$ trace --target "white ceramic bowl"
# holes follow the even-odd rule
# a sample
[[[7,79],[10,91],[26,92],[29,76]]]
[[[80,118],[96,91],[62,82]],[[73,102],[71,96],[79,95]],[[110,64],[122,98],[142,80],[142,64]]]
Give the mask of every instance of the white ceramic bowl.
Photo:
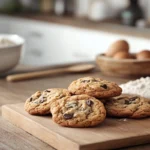
[[[24,43],[24,39],[17,35],[4,34],[0,34],[0,39],[2,38],[7,39],[11,41],[16,44],[10,46],[6,46],[0,47],[0,74],[4,73],[11,70],[12,69],[17,65],[20,59],[22,47]]]

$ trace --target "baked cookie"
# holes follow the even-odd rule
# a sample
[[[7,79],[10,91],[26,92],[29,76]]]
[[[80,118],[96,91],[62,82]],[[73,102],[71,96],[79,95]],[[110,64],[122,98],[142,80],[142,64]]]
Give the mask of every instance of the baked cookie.
[[[134,118],[136,119],[141,118],[150,117],[150,100],[147,99],[139,96],[133,95],[123,95],[121,96],[109,99],[105,104],[105,106],[107,113],[108,116],[121,117]]]
[[[88,77],[84,77],[72,82],[68,88],[69,92],[72,94],[76,95],[85,94],[98,98],[108,98],[116,96],[119,96],[121,94],[122,90],[116,83],[107,81],[99,78]]]
[[[62,126],[71,127],[88,127],[95,126],[103,122],[106,116],[106,111],[103,104],[100,101],[93,97],[91,97],[87,95],[74,95],[76,96],[71,96],[65,97],[59,100],[54,102],[51,106],[51,110],[52,116],[53,121]]]
[[[52,89],[48,89],[44,91],[38,91],[29,98],[26,100],[25,105],[24,107],[27,112],[33,115],[42,115],[49,114],[50,112],[50,106],[53,102],[66,96],[70,96],[70,94],[67,89],[54,88]]]

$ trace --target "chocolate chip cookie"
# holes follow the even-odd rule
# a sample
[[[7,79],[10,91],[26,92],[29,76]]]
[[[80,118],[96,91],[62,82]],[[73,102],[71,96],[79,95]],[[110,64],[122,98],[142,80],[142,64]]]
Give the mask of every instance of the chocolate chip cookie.
[[[52,103],[51,108],[52,117],[53,121],[62,126],[71,127],[88,127],[95,126],[103,122],[106,116],[106,111],[103,104],[100,101],[93,97],[86,95],[74,95],[76,96],[71,96],[65,97]]]
[[[107,113],[108,116],[119,117],[135,118],[136,119],[141,118],[150,117],[150,100],[147,99],[139,96],[133,95],[121,95],[121,96],[109,99],[105,104],[105,106]]]
[[[98,78],[88,77],[84,77],[72,82],[68,88],[69,92],[75,95],[85,94],[98,98],[107,98],[111,97],[118,96],[121,94],[122,90],[116,83],[108,81]]]
[[[26,100],[25,105],[24,107],[27,112],[33,115],[45,115],[50,113],[50,106],[53,102],[66,96],[70,96],[70,94],[67,89],[54,88],[52,89],[48,89],[44,91],[38,91],[29,98]]]

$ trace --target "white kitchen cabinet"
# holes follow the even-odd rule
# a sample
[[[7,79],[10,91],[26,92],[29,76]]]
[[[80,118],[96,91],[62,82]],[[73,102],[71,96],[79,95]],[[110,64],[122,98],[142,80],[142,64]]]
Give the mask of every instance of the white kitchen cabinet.
[[[5,33],[10,33],[17,34],[25,38],[26,42],[25,43],[25,47],[23,52],[23,56],[21,62],[25,64],[38,65],[48,65],[61,64],[77,62],[88,61],[93,61],[96,55],[100,53],[104,53],[107,49],[110,44],[116,40],[123,39],[127,40],[130,44],[130,48],[131,52],[137,52],[143,49],[150,49],[149,43],[149,39],[140,38],[136,37],[122,35],[118,34],[114,34],[106,32],[91,30],[83,29],[60,24],[48,23],[38,21],[34,21],[26,19],[7,17],[0,17],[0,25],[4,24],[2,28],[0,26],[0,31],[5,31]],[[5,20],[4,23],[1,19]]]
[[[16,18],[18,19],[13,19],[10,30],[11,35],[12,34],[17,34],[25,38],[25,43],[23,55],[22,62],[26,64],[35,64],[39,65],[41,64],[45,64],[44,54],[45,52],[44,50],[46,49],[45,44],[46,41],[44,37],[44,29],[42,32],[40,27],[39,29],[39,25],[34,23],[34,22],[22,19],[20,19]]]
[[[54,24],[45,23],[41,22],[28,20],[24,19],[20,19],[16,18],[18,19],[13,19],[12,23],[11,21],[10,33],[14,34],[18,34],[26,39],[25,48],[24,53],[23,51],[24,57],[23,55],[22,61],[24,64],[43,65],[47,65],[62,64],[80,61],[88,61],[89,59],[88,57],[84,57],[87,55],[86,54],[82,55],[81,53],[82,57],[78,56],[78,49],[75,50],[76,46],[76,40],[72,33],[77,32],[76,29],[72,28],[72,27]]]
[[[1,16],[0,19],[0,31],[1,35],[3,33],[9,33],[10,25],[10,20],[5,17]]]

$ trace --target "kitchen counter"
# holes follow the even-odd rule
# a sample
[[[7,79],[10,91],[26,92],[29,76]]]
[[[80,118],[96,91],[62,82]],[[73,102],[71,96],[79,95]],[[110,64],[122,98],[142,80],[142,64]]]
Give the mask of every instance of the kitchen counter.
[[[80,28],[88,29],[92,30],[101,31],[114,34],[117,34],[129,36],[143,38],[149,39],[150,37],[150,32],[149,28],[145,28],[141,29],[134,27],[132,27],[121,25],[119,21],[115,19],[109,19],[102,21],[97,22],[89,21],[88,19],[84,18],[79,18],[67,16],[64,17],[47,14],[20,14],[18,15],[7,15],[5,16],[10,16],[20,18],[35,20],[46,22],[62,24],[63,25],[67,25]]]
[[[56,88],[60,87],[61,88],[67,88],[67,87],[71,81],[84,76],[91,76],[105,78],[103,79],[114,81],[118,83],[118,84],[127,82],[130,79],[124,79],[112,77],[108,77],[103,75],[98,71],[93,71],[95,72],[80,74],[75,74],[61,75],[53,77],[49,77],[40,79],[25,81],[14,83],[12,83],[6,82],[4,78],[0,78],[0,93],[1,97],[0,102],[0,136],[1,134],[0,141],[0,149],[7,150],[36,150],[42,150],[40,149],[49,150],[54,150],[54,148],[53,148],[45,143],[44,143],[31,135],[20,129],[14,126],[5,120],[1,117],[1,106],[6,104],[23,102],[33,93],[38,90],[41,90],[54,87]],[[148,145],[137,146],[129,148],[125,148],[124,150],[149,150],[150,148],[150,144],[146,144]],[[12,99],[16,99],[13,102]]]

